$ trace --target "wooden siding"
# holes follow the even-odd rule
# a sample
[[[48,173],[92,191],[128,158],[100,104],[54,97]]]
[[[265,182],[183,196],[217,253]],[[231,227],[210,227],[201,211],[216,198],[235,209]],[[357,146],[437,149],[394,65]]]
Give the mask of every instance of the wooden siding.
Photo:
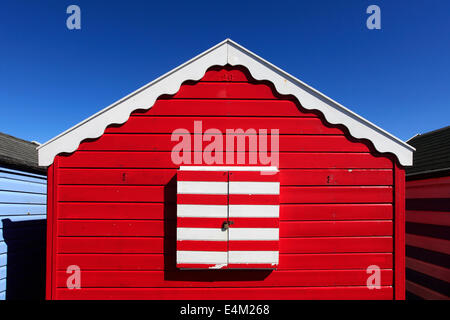
[[[43,298],[43,271],[44,263],[43,256],[45,245],[44,237],[45,233],[46,205],[46,180],[45,176],[8,169],[0,167],[0,300],[23,298]]]
[[[406,181],[406,283],[407,297],[412,299],[441,300],[450,300],[450,177],[442,177],[419,180]]]
[[[294,100],[274,92],[270,84],[251,80],[244,69],[226,67],[210,69],[199,82],[186,81],[175,95],[160,97],[149,111],[134,112],[125,124],[109,126],[100,138],[82,143],[77,151],[69,155],[58,155],[49,170],[49,176],[54,182],[49,191],[49,221],[53,221],[49,233],[47,287],[47,298],[52,299],[394,299],[394,236],[402,230],[394,228],[394,198],[397,194],[394,183],[394,157],[376,154],[370,143],[361,142],[347,136],[344,127],[327,125],[320,114],[307,112]],[[176,191],[176,165],[171,162],[170,152],[175,143],[169,137],[174,129],[185,128],[193,133],[193,121],[202,120],[203,129],[216,128],[220,130],[242,128],[280,129],[280,258],[278,270],[223,270],[189,271],[175,269]],[[66,289],[66,270],[69,265],[78,265],[81,270],[81,290]],[[381,289],[368,290],[366,268],[374,264],[381,268]],[[397,280],[401,290],[401,276]]]

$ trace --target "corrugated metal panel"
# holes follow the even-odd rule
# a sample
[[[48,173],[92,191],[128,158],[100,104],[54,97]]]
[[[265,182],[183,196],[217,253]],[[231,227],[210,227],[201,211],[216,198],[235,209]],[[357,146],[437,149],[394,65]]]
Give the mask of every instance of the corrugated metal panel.
[[[46,177],[39,175],[0,167],[0,300],[12,298],[38,298],[37,293],[42,292],[44,280],[43,261],[45,244],[46,194]]]

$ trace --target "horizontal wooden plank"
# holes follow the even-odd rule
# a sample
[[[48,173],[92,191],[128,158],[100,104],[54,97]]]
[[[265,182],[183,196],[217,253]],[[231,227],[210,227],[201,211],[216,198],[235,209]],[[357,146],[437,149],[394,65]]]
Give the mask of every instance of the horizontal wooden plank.
[[[426,183],[420,184],[410,181],[414,183],[407,183],[405,193],[407,199],[412,199],[435,198],[449,198],[450,192],[450,181],[449,177],[446,178],[434,179],[434,183]]]
[[[176,202],[176,193],[172,191],[170,192],[166,191],[163,186],[59,186],[58,191],[59,201],[85,201],[100,202],[104,201],[145,202],[163,202],[165,201]]]
[[[83,289],[90,288],[145,288],[149,287],[172,288],[180,287],[189,288],[212,288],[273,287],[323,287],[346,286],[364,286],[369,276],[364,268],[360,270],[316,270],[280,271],[234,270],[227,273],[220,270],[209,270],[184,272],[179,270],[175,271],[82,271],[82,278]],[[381,286],[392,286],[392,269],[383,269],[380,273]],[[66,288],[69,275],[62,270],[56,273],[56,287],[61,288]]]
[[[280,242],[280,252],[285,253],[371,253],[380,252],[385,253],[392,252],[392,246],[393,244],[392,237],[311,237],[307,238],[283,238]]]
[[[267,131],[268,135],[259,135],[259,129],[253,129],[251,135],[235,134],[231,133],[226,135],[225,132],[218,134],[206,136],[188,134],[179,135],[163,134],[105,134],[100,138],[93,141],[81,143],[78,150],[87,151],[171,151],[183,141],[185,147],[182,149],[185,151],[204,151],[210,145],[215,145],[215,152],[230,152],[243,150],[254,151],[258,151],[260,147],[260,141],[267,141],[270,151],[272,138],[271,133]],[[278,135],[276,132],[274,136],[279,145],[278,150],[282,152],[370,152],[369,146],[362,143],[351,142],[345,136],[315,135]]]
[[[162,219],[166,216],[172,218],[176,218],[176,205],[169,206],[162,203],[58,203],[58,218],[61,219]]]
[[[319,221],[302,221],[300,222],[291,221],[287,222],[280,222],[280,237],[301,237],[340,236],[392,236],[393,232],[393,225],[391,221]]]
[[[56,263],[57,270],[65,271],[69,265],[78,265],[81,270],[175,270],[175,259],[172,255],[172,260],[162,253],[158,254],[59,254]],[[383,269],[392,269],[392,253],[342,253],[340,254],[280,254],[279,261],[278,270],[293,270],[291,269],[303,270],[307,269],[312,270],[355,269],[363,269],[370,265],[377,265]]]
[[[450,212],[428,211],[420,211],[406,210],[406,222],[420,223],[425,224],[437,225],[446,226],[450,226]]]
[[[0,179],[12,179],[34,183],[41,184],[46,184],[46,176],[38,175],[30,173],[26,173],[22,171],[6,169],[7,168],[0,167]]]
[[[176,206],[159,203],[58,203],[58,215],[59,219],[165,219],[176,219]],[[392,219],[392,204],[298,204],[294,205],[286,204],[280,206],[280,221],[297,220],[328,220],[332,221],[343,220],[379,220],[384,219],[388,220]]]
[[[165,232],[164,220],[152,220],[148,221],[142,220],[62,220],[57,223],[58,236],[129,236],[133,237],[144,236],[150,236],[157,237],[164,236]],[[172,228],[171,234],[175,234],[176,223],[174,220],[172,223],[168,223]],[[167,231],[169,228],[165,227]]]
[[[81,184],[90,185],[94,184],[109,185],[165,185],[169,183],[173,180],[179,180],[176,169],[124,169],[120,168],[102,169],[75,169],[63,168],[58,171],[60,184]],[[365,186],[376,185],[392,185],[392,171],[384,169],[314,169],[310,170],[306,169],[285,169],[280,171],[280,182],[282,186],[319,185],[356,185],[361,185]]]
[[[435,178],[416,180],[406,181],[406,188],[422,187],[426,186],[445,185],[443,186],[450,184],[450,177],[438,177],[440,178]]]
[[[161,220],[63,220],[58,222],[57,228],[60,236],[104,236],[155,237],[164,236],[165,233],[174,234],[174,230],[178,227],[216,228],[222,225],[223,219],[218,218],[214,219],[203,219],[201,224],[192,221],[197,219],[186,218],[177,222],[173,220],[165,222]],[[323,221],[319,222],[315,221],[301,222],[280,222],[280,237],[284,238],[301,237],[344,236],[392,236],[392,221],[339,221],[335,222]],[[277,220],[264,218],[260,219],[234,218],[234,222],[233,229],[249,227],[245,221],[253,227],[258,227],[262,228],[271,227],[277,227]]]
[[[163,186],[76,186],[61,185],[58,189],[59,201],[66,201],[103,202],[115,202],[119,201],[128,202],[165,202],[172,203],[176,201],[176,190],[171,187],[167,188]],[[281,187],[280,196],[280,203],[387,203],[392,202],[392,187],[336,187],[332,186],[320,187],[289,187]],[[239,203],[233,200],[233,204],[247,204],[245,203]]]
[[[58,170],[59,182],[61,184],[93,185],[97,184],[102,185],[165,185],[171,182],[175,182],[177,178],[177,169],[123,169],[119,168],[101,169],[73,169],[63,168]]]
[[[265,84],[237,83],[204,83],[201,82],[197,83],[183,84],[175,95],[173,95],[172,99],[184,98],[195,99],[276,99],[275,93],[272,88]]]
[[[8,191],[0,191],[0,203],[3,204],[46,204],[46,194],[32,193],[14,192]]]
[[[281,187],[280,196],[280,203],[384,203],[392,202],[392,187],[338,187],[328,186],[326,187]]]
[[[310,117],[292,117],[287,118],[279,117],[260,117],[250,116],[246,117],[229,115],[225,116],[202,116],[131,116],[123,125],[112,125],[106,128],[105,134],[128,134],[172,134],[176,129],[178,133],[180,129],[193,134],[195,121],[200,122],[198,125],[204,135],[209,135],[215,133],[207,130],[212,128],[218,130],[224,134],[230,129],[236,132],[236,129],[240,129],[249,134],[253,133],[247,129],[254,129],[258,132],[261,129],[266,129],[269,135],[273,129],[277,129],[280,135],[290,134],[295,135],[344,135],[341,129],[329,127],[324,125],[321,119]],[[286,107],[286,103],[282,102],[280,103],[273,103],[273,108]],[[224,104],[219,103],[219,107]],[[264,114],[264,109],[260,111]],[[185,108],[190,108],[190,105]]]
[[[46,194],[46,184],[41,182],[40,183],[28,181],[22,179],[18,179],[18,177],[11,178],[5,177],[0,176],[0,190],[10,191],[23,192],[37,193]]]
[[[31,215],[35,215],[46,214],[46,204],[45,202],[42,204],[25,204],[3,203],[5,204],[0,203],[0,217],[6,216],[25,215],[29,214]]]
[[[393,185],[393,175],[391,170],[381,169],[317,169],[311,170],[303,169],[285,169],[280,171],[280,183],[285,186],[314,185],[360,186]]]
[[[450,273],[449,269],[429,263],[416,259],[410,257],[406,257],[406,267],[415,271],[425,274],[429,276],[446,282],[450,282]]]
[[[176,164],[172,161],[171,152],[76,152],[68,156],[58,155],[60,167],[100,168],[178,168],[180,164]],[[366,168],[372,169],[383,168],[392,168],[392,163],[390,159],[381,157],[375,157],[367,153],[294,153],[280,152],[279,157],[279,168],[283,169],[288,168]],[[232,163],[226,163],[226,159],[224,159],[224,164],[232,165],[233,164],[240,165],[235,158]],[[265,165],[258,160],[254,165]],[[206,161],[198,164],[201,165],[207,165]],[[248,162],[248,153],[246,157]],[[182,164],[191,164],[183,162]]]
[[[426,300],[446,300],[450,299],[446,296],[440,293],[427,288],[406,279],[405,283],[406,291],[413,293],[413,294],[422,298]]]
[[[280,220],[360,220],[369,219],[377,220],[386,219],[390,220],[393,216],[392,204],[285,204],[280,206]]]
[[[450,241],[446,240],[428,237],[415,235],[406,233],[406,245],[417,247],[438,252],[448,254],[450,254]]]
[[[241,288],[237,290],[233,288],[193,288],[189,289],[183,288],[98,288],[87,288],[79,290],[72,290],[64,288],[60,288],[56,290],[55,299],[69,300],[74,299],[82,299],[135,300],[139,299],[152,300],[175,300],[179,299],[186,300],[272,300],[297,300],[301,299],[314,300],[338,300],[387,299],[393,299],[393,291],[391,286],[384,286],[377,290],[370,290],[365,286],[358,287],[319,287],[309,288],[305,287],[277,288]]]
[[[380,252],[385,253],[392,252],[392,237],[327,237],[319,238],[311,237],[309,238],[283,238],[280,242],[280,253],[371,253]],[[56,243],[58,253],[164,253],[164,238],[133,237],[59,237]],[[166,239],[166,242],[174,243],[174,239]]]
[[[205,115],[212,116],[242,116],[265,117],[308,117],[317,118],[317,115],[310,113],[302,112],[300,107],[293,101],[287,100],[238,100],[196,99],[167,99],[169,100],[158,99],[150,110],[140,110],[134,111],[131,115],[132,117],[145,116],[197,116],[204,117]]]

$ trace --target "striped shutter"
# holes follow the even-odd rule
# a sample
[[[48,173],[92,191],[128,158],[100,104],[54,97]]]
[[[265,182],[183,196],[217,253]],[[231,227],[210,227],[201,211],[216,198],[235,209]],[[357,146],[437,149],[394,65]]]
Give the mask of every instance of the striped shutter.
[[[280,186],[278,173],[270,175],[263,175],[259,172],[231,171],[229,175],[229,220],[233,222],[229,229],[228,264],[228,268],[274,268],[278,265],[279,221],[279,202]]]
[[[263,175],[258,171],[187,171],[179,170],[177,176],[177,268],[214,269],[237,268],[275,268],[278,264],[278,245],[279,195],[280,185],[278,179],[278,173],[269,175]],[[224,223],[229,223],[229,228],[224,228]]]

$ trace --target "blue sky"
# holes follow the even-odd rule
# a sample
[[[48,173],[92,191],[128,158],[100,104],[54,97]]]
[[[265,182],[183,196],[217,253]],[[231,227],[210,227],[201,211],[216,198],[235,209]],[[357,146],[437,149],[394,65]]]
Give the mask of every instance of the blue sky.
[[[233,1],[97,1],[91,0],[47,1],[3,0],[0,13],[0,131],[26,139],[44,142],[150,81],[226,38],[232,39],[398,137],[405,140],[417,133],[424,133],[450,124],[450,0],[371,1],[353,0],[337,1],[313,0],[305,1]],[[81,30],[67,30],[66,25],[66,7],[76,3],[81,9]],[[381,30],[367,30],[366,25],[366,7],[376,3],[381,9]]]

